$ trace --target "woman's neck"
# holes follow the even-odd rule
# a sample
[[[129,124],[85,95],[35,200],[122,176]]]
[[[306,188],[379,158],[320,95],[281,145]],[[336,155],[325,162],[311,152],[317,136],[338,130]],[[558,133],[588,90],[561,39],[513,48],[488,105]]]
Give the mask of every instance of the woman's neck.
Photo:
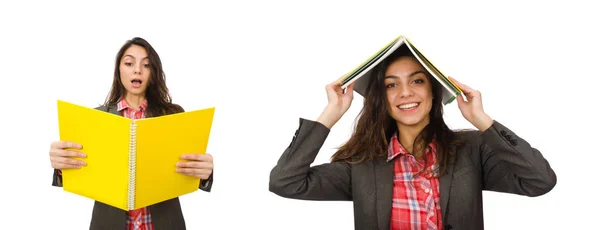
[[[397,124],[398,130],[398,135],[399,141],[404,148],[412,155],[419,159],[421,157],[424,144],[419,142],[415,143],[417,137],[425,127],[428,124],[426,123],[421,124],[408,126],[400,124]]]
[[[145,98],[145,96],[143,95],[135,95],[127,93],[125,97],[125,100],[130,107],[137,110],[143,102]]]

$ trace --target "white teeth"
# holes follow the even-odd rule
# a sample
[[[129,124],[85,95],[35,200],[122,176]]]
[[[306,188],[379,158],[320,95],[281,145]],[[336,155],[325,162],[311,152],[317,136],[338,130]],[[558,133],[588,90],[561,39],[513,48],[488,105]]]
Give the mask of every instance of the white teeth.
[[[408,104],[403,104],[398,106],[398,108],[403,109],[410,109],[415,107],[419,105],[419,103],[410,103]]]

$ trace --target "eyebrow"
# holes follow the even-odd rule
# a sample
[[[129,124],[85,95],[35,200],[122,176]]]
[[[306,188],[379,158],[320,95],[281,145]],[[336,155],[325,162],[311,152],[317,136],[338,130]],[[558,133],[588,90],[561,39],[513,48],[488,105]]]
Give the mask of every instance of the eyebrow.
[[[127,54],[123,57],[130,57],[134,59],[137,59],[131,55]],[[144,59],[148,59],[148,57],[144,57],[143,59],[142,57],[142,61]]]
[[[408,76],[409,78],[414,76],[420,73],[425,74],[423,75],[427,75],[427,73],[426,72],[422,70],[417,70],[419,71],[416,71],[412,73]],[[398,76],[392,75],[388,75],[390,76],[386,76],[385,79],[392,78],[399,78]]]

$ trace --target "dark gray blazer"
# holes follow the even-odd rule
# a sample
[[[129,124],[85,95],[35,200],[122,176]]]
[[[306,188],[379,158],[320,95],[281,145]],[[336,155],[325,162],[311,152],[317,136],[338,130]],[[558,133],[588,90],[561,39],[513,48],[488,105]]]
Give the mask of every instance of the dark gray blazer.
[[[542,195],[550,191],[556,185],[556,175],[539,151],[533,148],[529,144],[503,125],[494,120],[493,125],[484,132],[476,131],[457,132],[458,138],[466,142],[464,146],[456,150],[456,163],[449,166],[446,174],[440,178],[440,199],[444,228],[458,230],[479,230],[484,228],[482,204],[482,191],[486,190],[523,195],[532,197]],[[269,190],[282,197],[309,200],[343,200],[354,201],[354,221],[355,229],[375,230],[373,229],[389,230],[392,204],[393,178],[393,162],[387,162],[385,156],[371,161],[365,161],[359,164],[351,164],[340,162],[322,164],[317,166],[310,167],[331,130],[320,123],[300,118],[300,124],[295,136],[271,172],[270,177]]]
[[[185,230],[186,228],[184,219],[178,198],[174,198],[147,207],[151,215],[153,225],[156,230]],[[97,201],[95,201],[89,230],[126,230],[126,221],[128,217],[126,212],[122,210]],[[210,192],[213,180],[213,174],[206,180],[202,180],[198,188],[204,191]],[[62,176],[58,174],[58,170],[54,170],[53,182],[52,183],[53,186],[62,187]],[[115,106],[106,107],[102,106],[95,109],[109,112],[117,115],[121,115]]]

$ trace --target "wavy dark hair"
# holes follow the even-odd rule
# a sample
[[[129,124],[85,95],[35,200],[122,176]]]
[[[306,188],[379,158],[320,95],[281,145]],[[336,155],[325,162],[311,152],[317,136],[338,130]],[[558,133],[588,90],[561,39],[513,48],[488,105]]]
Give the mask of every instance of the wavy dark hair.
[[[127,49],[135,45],[142,47],[145,49],[148,55],[150,74],[149,81],[145,96],[147,100],[148,104],[147,108],[145,112],[146,117],[152,117],[176,113],[183,112],[183,108],[177,104],[173,104],[169,91],[166,85],[166,78],[163,70],[161,61],[159,56],[152,46],[144,39],[139,37],[134,37],[133,39],[126,41],[117,54],[116,58],[113,83],[106,100],[103,105],[107,107],[114,106],[125,96],[126,91],[120,79],[120,63]]]
[[[359,114],[353,133],[349,140],[339,148],[339,149],[332,157],[331,162],[344,161],[353,164],[361,163],[366,160],[373,160],[377,157],[386,157],[389,141],[393,135],[398,129],[395,121],[389,114],[384,80],[386,71],[389,65],[396,60],[402,57],[414,57],[407,48],[398,50],[374,69],[374,76],[370,78],[367,88],[363,107]],[[433,97],[432,107],[429,115],[430,121],[414,140],[414,150],[423,151],[425,146],[435,138],[436,150],[436,162],[440,169],[439,176],[443,175],[446,171],[447,165],[454,163],[454,148],[462,144],[456,140],[456,135],[445,123],[443,118],[442,87],[432,76],[428,74]]]

